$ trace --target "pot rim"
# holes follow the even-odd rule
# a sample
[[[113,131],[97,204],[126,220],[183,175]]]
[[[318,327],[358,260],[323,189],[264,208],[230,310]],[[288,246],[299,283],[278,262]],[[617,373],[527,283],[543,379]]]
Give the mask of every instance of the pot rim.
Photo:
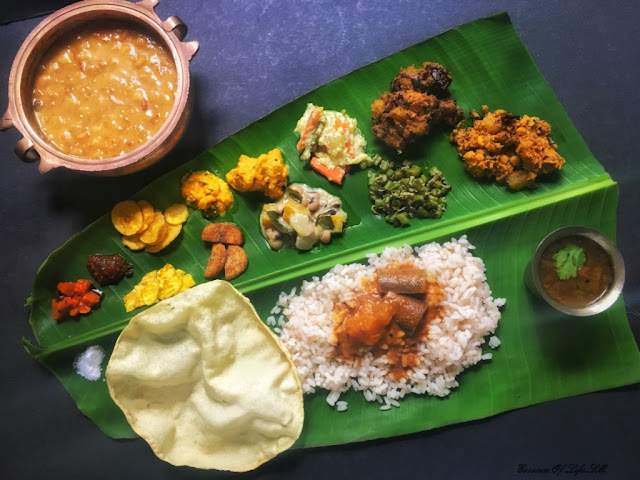
[[[134,4],[123,0],[83,0],[56,11],[39,23],[30,33],[21,46],[14,60],[9,79],[9,110],[11,114],[13,126],[23,134],[31,143],[40,156],[40,170],[45,171],[60,166],[75,170],[93,172],[117,170],[137,163],[160,148],[162,144],[176,128],[188,102],[190,83],[189,62],[194,52],[187,52],[182,42],[173,31],[165,29],[163,23],[153,10],[158,0],[143,0]],[[24,73],[34,51],[43,41],[47,41],[54,32],[80,15],[90,14],[95,11],[97,16],[113,13],[123,21],[127,21],[152,31],[170,52],[176,68],[176,96],[168,117],[156,133],[142,145],[122,155],[103,159],[84,159],[61,152],[43,139],[27,116],[22,94],[24,82],[32,81]]]
[[[625,271],[624,262],[619,250],[609,238],[601,232],[592,228],[578,225],[573,225],[557,229],[548,234],[538,245],[531,263],[531,273],[533,282],[538,294],[552,307],[566,314],[574,316],[590,316],[604,311],[613,305],[622,292],[625,278]],[[576,308],[567,306],[558,302],[548,295],[542,285],[539,274],[539,266],[541,257],[549,245],[556,240],[568,236],[581,236],[591,239],[604,249],[611,261],[613,272],[613,280],[607,292],[599,299],[584,307]]]

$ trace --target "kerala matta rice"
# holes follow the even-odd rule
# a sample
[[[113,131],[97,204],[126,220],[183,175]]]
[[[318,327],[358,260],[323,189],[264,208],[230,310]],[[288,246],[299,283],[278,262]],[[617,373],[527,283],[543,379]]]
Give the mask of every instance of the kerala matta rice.
[[[368,402],[380,402],[382,410],[398,407],[402,398],[409,394],[447,396],[458,384],[457,376],[465,369],[491,357],[491,353],[482,353],[486,338],[496,331],[501,315],[499,308],[505,304],[505,299],[494,298],[486,277],[484,262],[470,252],[475,248],[464,235],[441,245],[435,242],[413,248],[408,245],[398,248],[387,247],[379,255],[367,254],[367,264],[337,265],[322,277],[303,282],[299,292],[282,293],[267,322],[281,332],[281,339],[292,355],[305,393],[312,393],[319,389],[328,390],[327,402],[341,411],[347,410],[345,403],[338,404],[341,395],[351,389],[362,392]],[[386,356],[376,356],[372,350],[354,358],[339,358],[336,351],[337,339],[334,334],[334,306],[339,303],[351,301],[357,291],[365,289],[365,283],[374,281],[377,269],[403,263],[410,263],[425,271],[427,276],[437,281],[443,292],[441,315],[429,321],[427,333],[417,344],[418,363],[407,370],[407,377],[397,380],[390,375],[390,363]],[[489,347],[494,348],[500,344],[498,338],[490,336]],[[283,317],[276,321],[275,314],[281,312]]]
[[[250,302],[226,281],[212,281],[185,291],[150,308],[134,317],[118,338],[106,371],[107,382],[112,398],[122,410],[133,429],[146,440],[159,458],[175,465],[187,465],[199,468],[238,471],[252,470],[291,446],[300,435],[304,416],[301,384],[288,352],[281,343],[261,321]]]

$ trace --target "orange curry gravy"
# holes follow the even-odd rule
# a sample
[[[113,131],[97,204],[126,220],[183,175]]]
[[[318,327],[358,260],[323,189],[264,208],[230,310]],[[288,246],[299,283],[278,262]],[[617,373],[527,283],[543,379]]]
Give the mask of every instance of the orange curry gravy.
[[[32,103],[36,117],[45,138],[61,152],[85,159],[97,159],[117,157],[142,145],[158,131],[168,117],[176,98],[177,71],[171,53],[158,41],[134,26],[123,22],[90,23],[66,34],[54,42],[39,64],[34,79]]]
[[[424,276],[422,291],[413,293],[403,293],[387,290],[388,286],[381,285],[379,273],[373,281],[365,281],[363,290],[356,293],[350,302],[336,304],[333,311],[334,321],[333,329],[336,342],[336,355],[340,358],[354,358],[370,351],[375,357],[386,356],[390,367],[390,375],[395,381],[405,377],[408,369],[417,366],[419,358],[417,351],[419,342],[428,334],[429,323],[441,314],[442,307],[443,291],[437,283],[427,280],[423,271],[418,269],[411,264],[396,264],[384,270],[395,275],[394,269],[401,274],[408,272],[412,274],[419,272]]]

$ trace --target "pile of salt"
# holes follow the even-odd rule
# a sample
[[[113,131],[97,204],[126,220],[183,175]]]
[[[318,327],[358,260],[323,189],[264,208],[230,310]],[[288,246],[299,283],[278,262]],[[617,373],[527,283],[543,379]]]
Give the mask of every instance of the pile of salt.
[[[89,347],[82,353],[77,356],[74,362],[76,373],[90,381],[95,381],[99,379],[101,374],[101,364],[104,358],[104,351],[102,347],[98,345],[94,345]]]

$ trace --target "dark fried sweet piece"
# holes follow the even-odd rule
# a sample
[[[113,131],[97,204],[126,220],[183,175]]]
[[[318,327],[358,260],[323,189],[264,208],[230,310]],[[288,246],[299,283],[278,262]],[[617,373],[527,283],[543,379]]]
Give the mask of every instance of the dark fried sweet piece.
[[[247,269],[248,263],[248,258],[243,248],[235,245],[229,245],[227,248],[227,258],[224,267],[225,275],[225,279],[228,280],[235,278],[241,274]]]
[[[221,243],[229,245],[242,245],[244,242],[244,238],[241,230],[234,224],[224,222],[210,223],[203,229],[201,237],[203,241],[215,243]]]
[[[505,183],[513,190],[536,187],[537,176],[562,168],[565,162],[564,158],[557,153],[557,145],[550,140],[551,128],[549,124],[537,117],[524,116],[520,117],[503,110],[489,112],[486,104],[482,109],[482,116],[473,110],[470,116],[474,121],[471,127],[465,127],[461,124],[454,129],[451,135],[451,142],[457,145],[458,153],[465,165],[465,169],[473,176],[478,178],[494,176],[498,183]]]
[[[412,90],[433,95],[440,99],[445,99],[450,97],[450,93],[448,90],[452,80],[450,75],[447,69],[441,65],[433,62],[424,62],[421,68],[417,68],[413,65],[401,70],[390,84],[391,91],[408,90]]]
[[[443,124],[453,126],[457,123],[463,114],[462,110],[458,109],[454,100],[446,99],[442,100],[433,95],[423,93],[413,90],[401,90],[394,92],[384,92],[381,97],[375,100],[371,106],[374,124],[372,131],[378,138],[388,145],[398,150],[402,150],[406,145],[417,138],[430,132],[434,126]]]
[[[133,266],[127,262],[123,257],[117,254],[112,255],[90,254],[87,261],[87,268],[92,277],[102,286],[110,285],[119,283],[125,276],[130,278],[133,274]]]
[[[227,258],[227,251],[225,245],[219,243],[215,243],[212,247],[210,256],[207,265],[205,269],[204,276],[207,279],[212,279],[216,277],[224,269]]]

